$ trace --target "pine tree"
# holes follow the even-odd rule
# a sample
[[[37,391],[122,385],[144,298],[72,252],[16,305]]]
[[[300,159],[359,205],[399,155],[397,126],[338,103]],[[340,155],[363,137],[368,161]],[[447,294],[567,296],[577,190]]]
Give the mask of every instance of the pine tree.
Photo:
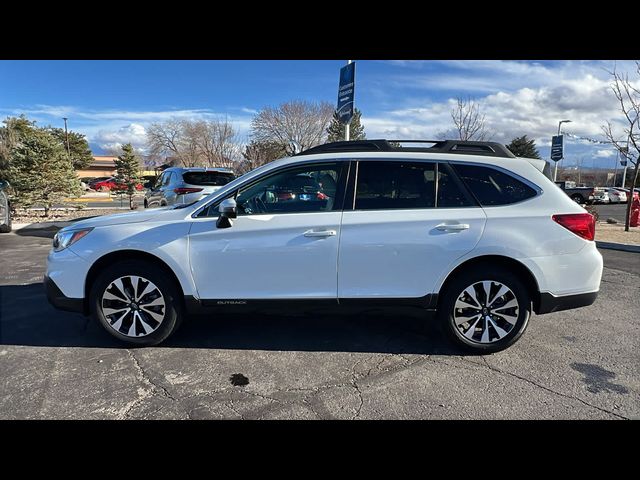
[[[42,129],[34,128],[29,128],[29,133],[24,135],[12,149],[8,172],[12,185],[16,192],[17,203],[27,207],[35,205],[43,205],[46,217],[51,207],[71,196],[81,195],[80,185],[64,147],[58,142],[56,138]]]
[[[131,144],[130,143],[122,146],[123,154],[117,157],[118,158],[114,161],[116,168],[116,173],[115,177],[117,182],[123,184],[126,188],[123,193],[128,194],[130,209],[134,210],[133,201],[133,196],[136,191],[136,187],[140,181],[140,176],[139,172],[140,168],[139,162]]]
[[[541,159],[539,153],[535,144],[535,140],[528,140],[526,135],[513,139],[511,143],[507,147],[512,153],[518,157]]]
[[[85,168],[93,162],[93,154],[84,135],[73,131],[68,131],[69,152],[74,170]],[[45,129],[58,139],[65,149],[67,148],[67,135],[63,128],[48,127]]]
[[[339,121],[338,114],[334,112],[332,120],[327,130],[328,136],[327,142],[343,141],[345,138],[345,125]],[[366,138],[364,127],[361,123],[361,111],[355,107],[354,114],[350,122],[350,141],[363,140]]]

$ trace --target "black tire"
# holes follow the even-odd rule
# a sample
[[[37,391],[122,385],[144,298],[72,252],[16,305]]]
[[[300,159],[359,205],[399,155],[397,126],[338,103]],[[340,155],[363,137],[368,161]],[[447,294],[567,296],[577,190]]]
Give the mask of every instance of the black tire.
[[[93,283],[89,298],[91,315],[96,320],[112,335],[122,341],[139,346],[148,346],[157,345],[164,341],[178,329],[184,316],[183,299],[179,288],[164,270],[150,262],[138,260],[124,260],[111,265],[101,272]],[[115,279],[131,275],[143,277],[153,283],[162,294],[164,302],[164,317],[155,330],[148,334],[137,337],[129,336],[114,329],[103,311],[101,303],[104,292]]]
[[[578,194],[573,194],[571,197],[571,199],[580,204],[584,204],[584,198],[582,195]]]
[[[498,268],[488,265],[475,267],[456,275],[448,285],[439,302],[438,315],[440,326],[443,332],[453,343],[467,351],[480,354],[485,354],[497,352],[506,349],[518,340],[526,330],[531,313],[531,295],[527,288],[517,275],[504,268]],[[489,343],[481,343],[465,337],[455,324],[454,315],[454,309],[457,299],[467,287],[486,280],[497,281],[510,289],[518,303],[518,312],[517,319],[508,333],[503,337]],[[495,334],[496,330],[491,327],[490,332]]]

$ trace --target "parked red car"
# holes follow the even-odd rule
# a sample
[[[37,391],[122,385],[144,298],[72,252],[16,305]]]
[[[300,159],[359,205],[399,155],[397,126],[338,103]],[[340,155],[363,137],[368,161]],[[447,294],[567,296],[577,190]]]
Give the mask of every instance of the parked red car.
[[[97,191],[110,191],[125,190],[126,186],[123,182],[118,182],[114,176],[109,178],[96,181],[89,184],[90,188]],[[139,182],[136,186],[136,190],[140,191],[144,189],[143,185]]]

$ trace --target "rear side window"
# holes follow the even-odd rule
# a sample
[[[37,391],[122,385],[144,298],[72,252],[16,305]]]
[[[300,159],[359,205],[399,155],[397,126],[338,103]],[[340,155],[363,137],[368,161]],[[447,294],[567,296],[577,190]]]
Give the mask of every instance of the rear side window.
[[[360,161],[358,168],[355,210],[404,209],[434,208],[435,204],[435,163]]]
[[[216,172],[200,172],[194,171],[192,172],[183,172],[183,178],[185,183],[194,185],[213,186],[221,186],[225,185],[234,179],[234,175],[232,173]]]
[[[482,166],[453,164],[452,166],[469,189],[478,200],[482,206],[492,206],[513,204],[530,198],[536,196],[536,191],[532,188],[512,176],[492,168]]]
[[[477,206],[469,196],[468,194],[464,192],[464,188],[449,169],[446,164],[440,163],[438,168],[437,205],[438,208],[455,208]]]

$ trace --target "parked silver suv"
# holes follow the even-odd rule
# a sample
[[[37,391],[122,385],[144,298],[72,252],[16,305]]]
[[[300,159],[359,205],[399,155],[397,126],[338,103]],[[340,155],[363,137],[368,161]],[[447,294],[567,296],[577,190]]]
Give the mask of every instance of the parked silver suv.
[[[189,204],[197,201],[221,188],[235,178],[233,171],[226,168],[199,168],[195,167],[189,168],[172,167],[165,170],[160,176],[153,187],[146,192],[144,202],[144,208],[157,207],[178,204]]]

